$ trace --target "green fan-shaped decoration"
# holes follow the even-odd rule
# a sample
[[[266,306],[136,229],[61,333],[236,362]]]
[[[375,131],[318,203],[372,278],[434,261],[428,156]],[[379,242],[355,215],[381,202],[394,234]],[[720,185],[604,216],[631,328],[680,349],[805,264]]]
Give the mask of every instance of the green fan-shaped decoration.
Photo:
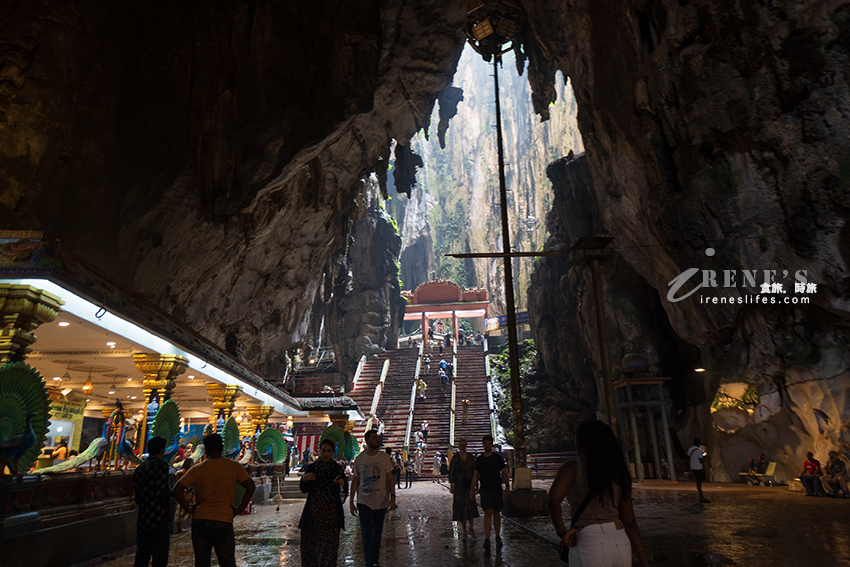
[[[328,439],[334,442],[335,448],[334,457],[342,456],[344,452],[345,432],[339,427],[335,425],[331,425],[325,429],[320,438],[320,443],[326,439]],[[321,451],[321,444],[317,450]]]
[[[224,446],[223,455],[229,458],[233,459],[237,458],[241,447],[241,437],[239,429],[239,426],[234,417],[230,416],[225,423],[223,441]]]
[[[25,363],[15,362],[0,367],[0,448],[0,460],[18,461],[18,472],[24,472],[28,470],[40,453],[45,441],[49,425],[50,406],[48,394],[42,377],[36,369]],[[27,416],[32,413],[36,414],[30,420],[33,436],[29,434],[27,426]]]
[[[173,400],[166,400],[160,407],[155,416],[150,437],[160,436],[166,440],[166,446],[169,448],[180,429],[180,414],[178,404]]]
[[[357,442],[355,437],[349,432],[345,432],[345,447],[344,458],[349,461],[353,460],[359,453],[359,445]]]
[[[284,462],[287,456],[287,445],[285,440],[278,430],[270,428],[266,428],[257,438],[256,443],[256,451],[262,459],[271,449],[272,455],[271,460],[275,463],[279,463]]]

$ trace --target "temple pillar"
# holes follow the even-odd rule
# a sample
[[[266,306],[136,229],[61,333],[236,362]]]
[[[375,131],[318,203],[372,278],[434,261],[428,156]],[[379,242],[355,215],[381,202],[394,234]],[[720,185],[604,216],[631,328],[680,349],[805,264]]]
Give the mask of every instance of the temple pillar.
[[[235,418],[239,426],[240,436],[242,438],[255,434],[255,427],[252,419],[247,419],[242,415],[237,415]]]
[[[155,354],[142,353],[133,355],[135,365],[143,375],[144,412],[148,412],[155,395],[157,409],[165,401],[171,398],[173,390],[176,385],[176,377],[185,372],[188,366],[188,360],[184,357],[177,355]],[[141,452],[144,453],[147,438],[153,424],[154,412],[147,413],[140,426],[141,430],[139,437],[141,444]],[[166,440],[168,444],[173,440]]]
[[[41,324],[51,322],[55,319],[64,302],[58,297],[45,291],[26,285],[0,284],[0,366],[17,361],[24,361],[31,345],[38,339],[34,332]]]
[[[427,342],[428,340],[428,319],[427,314],[423,311],[421,315],[422,337],[423,344],[429,346]]]
[[[457,312],[452,310],[452,325],[454,345],[458,345],[458,332],[459,328],[458,323]]]
[[[218,430],[218,419],[221,418],[225,423],[232,413],[235,404],[235,400],[239,397],[242,389],[240,385],[213,383],[209,383],[206,385],[208,393],[213,400],[214,414],[211,419],[211,424],[215,433],[223,433]]]
[[[247,412],[252,418],[250,434],[251,434],[263,431],[267,426],[269,417],[273,411],[273,407],[270,405],[251,405],[247,407]]]

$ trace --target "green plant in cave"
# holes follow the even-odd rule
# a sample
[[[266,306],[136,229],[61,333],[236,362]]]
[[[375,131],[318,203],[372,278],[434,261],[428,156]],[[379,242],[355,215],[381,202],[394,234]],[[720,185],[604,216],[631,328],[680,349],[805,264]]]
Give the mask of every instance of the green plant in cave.
[[[497,417],[505,432],[507,442],[513,445],[514,437],[511,398],[511,384],[508,348],[498,355],[491,355],[491,369],[492,377],[496,384],[496,405]],[[529,339],[518,344],[520,383],[521,392],[524,400],[528,399],[531,386],[528,376],[533,367],[533,363],[537,353],[533,340]],[[532,422],[526,418],[527,435]]]
[[[438,263],[437,278],[452,281],[463,287],[468,287],[470,279],[465,266],[464,262],[460,259],[448,257],[438,257]]]

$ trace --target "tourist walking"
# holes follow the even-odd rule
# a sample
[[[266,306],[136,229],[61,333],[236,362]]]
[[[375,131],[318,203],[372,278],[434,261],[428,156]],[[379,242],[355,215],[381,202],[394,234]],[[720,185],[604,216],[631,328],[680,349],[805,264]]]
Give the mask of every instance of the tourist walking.
[[[412,485],[415,463],[412,453],[408,455],[408,459],[404,462],[405,472],[405,479],[406,483],[404,488],[411,488]],[[413,450],[416,451],[416,449]]]
[[[468,498],[475,471],[476,458],[467,452],[468,443],[465,438],[459,438],[458,443],[458,453],[452,457],[448,472],[448,478],[450,485],[450,491],[453,495],[452,506],[452,520],[458,522],[462,535],[462,539],[466,541],[467,533],[475,536],[473,520],[479,517],[477,505],[474,499]]]
[[[421,432],[425,443],[427,443],[429,431],[429,425],[427,421],[428,420],[426,420],[422,422],[421,427]]]
[[[510,495],[509,479],[507,467],[503,458],[498,454],[493,452],[493,436],[485,435],[482,439],[484,453],[477,457],[475,470],[469,492],[470,498],[474,501],[476,492],[480,493],[481,507],[484,512],[484,530],[485,538],[483,546],[487,552],[490,548],[490,539],[491,523],[494,527],[497,550],[503,546],[500,534],[501,518],[500,514],[504,505],[504,498]],[[502,488],[502,483],[504,483],[504,494]]]
[[[415,471],[417,476],[421,476],[424,463],[424,449],[418,447],[415,453]]]
[[[403,468],[402,463],[402,457],[400,451],[396,450],[392,457],[393,467],[393,472],[395,476],[396,480],[397,488],[401,489],[401,477]]]
[[[432,468],[432,482],[438,482],[440,474],[441,454],[438,450],[434,456]]]
[[[379,440],[379,446],[383,446],[384,442],[384,435],[385,427],[384,423],[381,419],[376,417],[377,423],[377,432]]]
[[[386,453],[379,450],[378,436],[374,430],[368,430],[364,436],[368,449],[355,458],[350,506],[351,515],[359,515],[363,551],[366,567],[374,567],[378,566],[381,539],[384,519],[388,510],[395,510],[395,487],[390,458]]]
[[[223,445],[222,437],[217,434],[211,434],[204,438],[203,442],[205,450],[206,460],[192,467],[180,479],[174,487],[173,494],[178,503],[193,516],[192,529],[192,542],[195,555],[195,567],[210,567],[213,548],[220,567],[235,567],[235,539],[232,523],[234,517],[242,513],[250,501],[255,489],[254,483],[243,466],[235,461],[222,457]],[[235,506],[235,490],[240,484],[245,490],[241,502]],[[185,492],[189,488],[194,488],[195,503],[190,505],[186,498]]]
[[[148,442],[148,458],[134,470],[133,478],[135,501],[138,506],[137,521],[136,550],[134,567],[147,567],[151,562],[154,567],[165,567],[168,561],[171,519],[171,489],[169,481],[170,466],[163,459],[166,447],[166,440],[161,437],[152,437]]]
[[[300,490],[308,495],[298,526],[301,531],[301,549],[302,567],[324,567],[337,566],[340,531],[345,529],[342,495],[347,493],[347,480],[342,464],[333,459],[336,448],[334,442],[325,438],[320,445],[320,458],[315,462],[310,464],[300,481]]]
[[[425,368],[425,376],[429,375],[430,371],[430,364],[431,360],[430,355],[426,353],[423,357],[423,361]]]
[[[634,515],[631,497],[631,477],[620,447],[610,428],[599,420],[588,420],[577,429],[575,444],[580,459],[569,461],[560,467],[549,493],[549,505],[550,517],[563,549],[569,548],[569,564],[576,566],[613,567],[631,567],[633,550],[641,567],[649,566],[648,559]],[[562,513],[562,502],[566,496],[570,505],[572,524],[569,530],[565,528]]]
[[[699,438],[693,439],[693,446],[689,448],[687,454],[690,460],[690,467],[695,479],[700,503],[709,503],[710,501],[703,496],[702,488],[702,484],[705,479],[705,473],[703,461],[707,454],[705,447],[701,446]]]
[[[418,397],[421,399],[427,399],[426,393],[427,385],[426,380],[419,378],[417,387],[418,393]]]
[[[183,526],[186,521],[190,519],[190,515],[182,508],[184,507],[177,505],[175,511],[175,515],[176,533],[182,533],[188,530],[183,530]],[[179,480],[194,464],[193,458],[187,457],[182,462],[179,469],[175,473],[174,480]],[[190,505],[194,502],[194,498],[193,489],[186,490],[186,498]],[[171,495],[171,488],[169,488],[169,498]]]

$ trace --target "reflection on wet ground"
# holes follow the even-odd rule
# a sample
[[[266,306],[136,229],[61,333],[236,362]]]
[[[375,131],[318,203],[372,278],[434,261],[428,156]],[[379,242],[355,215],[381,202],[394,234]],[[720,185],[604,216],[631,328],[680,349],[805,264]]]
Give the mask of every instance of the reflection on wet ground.
[[[806,497],[780,487],[764,488],[741,485],[704,485],[710,504],[698,505],[692,484],[647,483],[635,486],[635,510],[653,565],[684,567],[711,565],[740,565],[749,567],[823,565],[850,565],[850,500]],[[481,519],[477,525],[477,537],[463,541],[451,519],[451,496],[444,486],[423,482],[408,490],[399,490],[399,509],[387,516],[381,554],[381,565],[412,567],[480,566],[541,567],[558,565],[555,534],[547,518],[512,520],[503,523],[504,549],[484,554]],[[300,566],[300,532],[297,527],[304,500],[289,500],[277,505],[256,506],[253,514],[236,518],[237,561],[240,566]],[[348,514],[341,538],[339,566],[363,566],[358,520]],[[191,540],[187,533],[172,538],[170,565],[185,567],[193,565]],[[109,567],[130,567],[133,561],[132,550],[125,556],[100,564]],[[570,510],[565,505],[565,518]]]

